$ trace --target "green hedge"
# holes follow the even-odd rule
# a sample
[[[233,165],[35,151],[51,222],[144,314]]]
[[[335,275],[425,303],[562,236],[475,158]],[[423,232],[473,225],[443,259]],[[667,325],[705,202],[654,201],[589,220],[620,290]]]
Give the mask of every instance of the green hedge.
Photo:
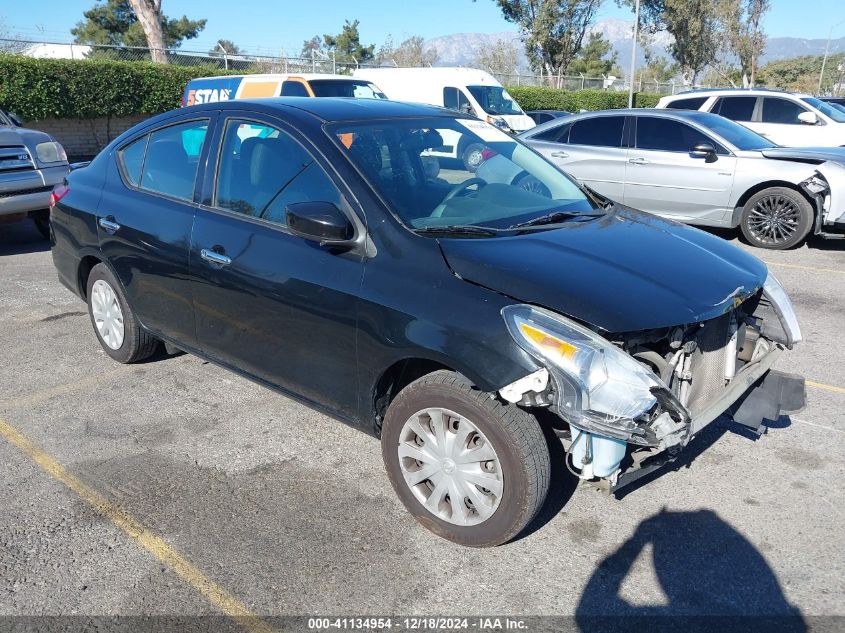
[[[179,106],[186,83],[196,77],[225,74],[222,70],[210,66],[188,67],[155,64],[148,62],[36,59],[15,55],[0,54],[0,107],[13,112],[25,120],[77,117],[124,116],[136,114],[157,114]]]
[[[591,89],[572,91],[539,86],[508,86],[507,90],[524,110],[563,110],[571,112],[577,112],[581,110],[596,110],[622,108],[627,107],[628,99],[628,92],[620,92]],[[647,93],[635,93],[635,107],[654,107],[662,95]]]

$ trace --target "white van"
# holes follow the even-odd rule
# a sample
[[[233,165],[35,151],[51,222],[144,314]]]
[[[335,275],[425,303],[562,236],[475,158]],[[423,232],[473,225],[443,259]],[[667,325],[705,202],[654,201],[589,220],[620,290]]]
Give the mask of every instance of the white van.
[[[390,68],[358,69],[353,72],[353,77],[367,80],[379,86],[388,99],[429,104],[448,108],[473,115],[505,131],[519,133],[535,126],[535,122],[528,116],[495,78],[485,71],[461,67],[429,67],[425,68]],[[482,162],[481,147],[473,145],[461,146],[458,139],[444,138],[444,152],[431,152],[432,155],[462,159],[469,170],[473,171]]]

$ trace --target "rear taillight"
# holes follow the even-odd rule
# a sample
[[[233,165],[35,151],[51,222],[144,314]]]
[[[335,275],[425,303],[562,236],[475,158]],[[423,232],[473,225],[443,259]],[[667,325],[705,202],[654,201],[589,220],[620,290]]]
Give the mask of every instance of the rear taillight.
[[[70,188],[64,184],[55,186],[51,194],[50,199],[50,207],[54,206],[63,198],[70,192]]]
[[[485,161],[491,158],[497,154],[497,152],[491,149],[487,148],[486,148],[482,150],[481,155],[483,161]]]

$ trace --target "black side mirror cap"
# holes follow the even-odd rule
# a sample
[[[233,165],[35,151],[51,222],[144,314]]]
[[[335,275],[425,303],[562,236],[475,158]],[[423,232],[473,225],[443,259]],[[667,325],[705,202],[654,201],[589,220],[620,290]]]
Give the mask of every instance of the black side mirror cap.
[[[303,238],[318,242],[322,245],[340,245],[349,244],[354,238],[354,228],[352,223],[346,215],[334,204],[330,202],[315,201],[309,202],[292,203],[287,206],[285,212],[287,228],[293,234]]]
[[[697,158],[704,158],[708,162],[716,161],[717,155],[715,147],[710,143],[704,143],[699,143],[693,146],[690,151],[690,156]]]

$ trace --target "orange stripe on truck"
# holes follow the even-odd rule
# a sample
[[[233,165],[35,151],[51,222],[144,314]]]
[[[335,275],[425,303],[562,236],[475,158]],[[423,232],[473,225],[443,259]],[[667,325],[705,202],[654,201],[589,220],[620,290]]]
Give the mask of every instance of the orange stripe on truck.
[[[279,81],[257,82],[246,82],[242,85],[239,98],[256,98],[271,97],[275,95],[279,86]]]

